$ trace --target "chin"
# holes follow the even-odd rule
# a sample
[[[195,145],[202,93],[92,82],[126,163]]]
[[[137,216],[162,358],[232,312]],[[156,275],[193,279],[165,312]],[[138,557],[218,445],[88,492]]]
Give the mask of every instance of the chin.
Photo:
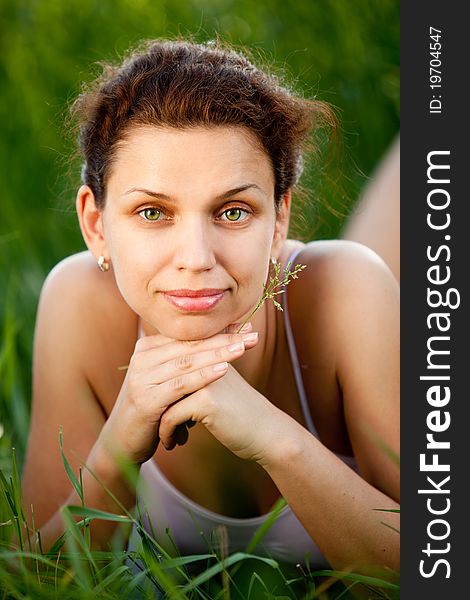
[[[195,341],[211,337],[222,332],[233,321],[208,319],[207,318],[192,317],[194,318],[185,318],[182,323],[178,321],[155,324],[162,335],[176,340],[189,341]]]
[[[158,316],[154,313],[152,318],[144,319],[150,324],[161,334],[171,339],[185,341],[194,341],[208,338],[223,332],[230,325],[243,322],[253,305],[249,304],[248,306],[228,307],[218,309],[209,313],[195,314],[175,314],[175,312],[159,312]]]

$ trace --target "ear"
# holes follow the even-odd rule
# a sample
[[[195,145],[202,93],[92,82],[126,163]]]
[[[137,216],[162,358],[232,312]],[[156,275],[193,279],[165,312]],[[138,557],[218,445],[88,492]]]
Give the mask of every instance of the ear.
[[[94,194],[89,186],[82,185],[78,191],[76,201],[76,208],[81,231],[84,240],[88,248],[97,260],[102,254],[105,258],[109,258],[107,247],[104,234],[102,211],[96,205]]]
[[[283,197],[279,209],[277,210],[275,226],[271,249],[271,256],[275,258],[279,258],[282,248],[284,242],[287,238],[289,226],[291,202],[291,191],[288,191]]]

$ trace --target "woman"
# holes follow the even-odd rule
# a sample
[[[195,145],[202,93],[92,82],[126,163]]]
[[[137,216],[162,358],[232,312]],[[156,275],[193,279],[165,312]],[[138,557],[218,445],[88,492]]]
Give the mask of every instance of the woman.
[[[51,544],[62,531],[59,506],[80,502],[64,471],[58,444],[59,427],[63,429],[64,450],[75,470],[84,464],[83,481],[86,506],[121,512],[96,477],[129,509],[137,499],[115,459],[116,452],[141,469],[141,477],[151,494],[147,509],[162,544],[168,527],[182,553],[201,551],[200,528],[208,539],[217,525],[226,525],[229,551],[244,549],[280,495],[288,502],[257,551],[292,562],[304,561],[366,571],[370,565],[399,569],[398,535],[382,521],[396,528],[397,515],[373,510],[398,508],[399,474],[382,443],[398,453],[398,289],[393,275],[377,255],[357,243],[341,241],[303,243],[287,239],[292,189],[300,176],[304,144],[310,132],[333,118],[324,103],[303,100],[235,52],[187,42],[153,41],[104,73],[75,103],[84,165],[76,203],[80,227],[89,251],[64,259],[48,276],[41,295],[35,339],[34,392],[30,438],[23,478],[25,506],[33,505],[36,527],[40,527],[43,547]],[[283,313],[268,300],[237,333],[256,304],[276,262],[284,269],[290,263],[307,265],[297,281],[285,288]],[[111,522],[92,522],[93,546],[105,547],[115,527]]]

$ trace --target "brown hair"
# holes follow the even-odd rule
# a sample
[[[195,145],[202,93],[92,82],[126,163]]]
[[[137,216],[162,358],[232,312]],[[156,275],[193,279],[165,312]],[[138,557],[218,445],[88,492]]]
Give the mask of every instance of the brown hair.
[[[254,133],[272,163],[275,181],[275,202],[278,207],[284,194],[297,183],[302,171],[302,150],[310,132],[317,127],[325,124],[334,125],[335,118],[330,108],[323,102],[304,99],[282,84],[277,77],[258,68],[238,52],[222,47],[220,43],[197,44],[190,41],[150,40],[133,52],[119,65],[104,64],[103,74],[97,79],[77,98],[72,107],[72,116],[78,120],[80,150],[83,156],[82,182],[92,188],[98,208],[104,208],[106,180],[116,152],[117,144],[133,126],[150,125],[183,128],[198,126],[242,126]]]

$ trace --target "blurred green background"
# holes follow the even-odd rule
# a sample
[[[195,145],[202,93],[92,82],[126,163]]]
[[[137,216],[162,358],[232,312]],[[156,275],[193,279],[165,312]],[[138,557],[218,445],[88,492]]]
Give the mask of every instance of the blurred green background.
[[[336,237],[344,219],[373,169],[399,129],[399,0],[310,0],[291,2],[284,0],[66,0],[0,0],[0,179],[2,190],[0,204],[0,466],[7,467],[11,445],[16,446],[20,464],[24,455],[29,420],[32,346],[36,306],[42,282],[53,265],[68,254],[84,249],[74,212],[75,192],[79,182],[79,165],[70,162],[74,142],[64,125],[68,105],[79,92],[82,80],[89,80],[99,72],[96,61],[115,58],[141,38],[191,34],[198,42],[217,37],[248,48],[277,71],[286,72],[288,81],[303,94],[331,102],[337,109],[343,132],[342,158],[327,169],[311,166],[303,184],[312,203],[302,206],[303,239]]]

